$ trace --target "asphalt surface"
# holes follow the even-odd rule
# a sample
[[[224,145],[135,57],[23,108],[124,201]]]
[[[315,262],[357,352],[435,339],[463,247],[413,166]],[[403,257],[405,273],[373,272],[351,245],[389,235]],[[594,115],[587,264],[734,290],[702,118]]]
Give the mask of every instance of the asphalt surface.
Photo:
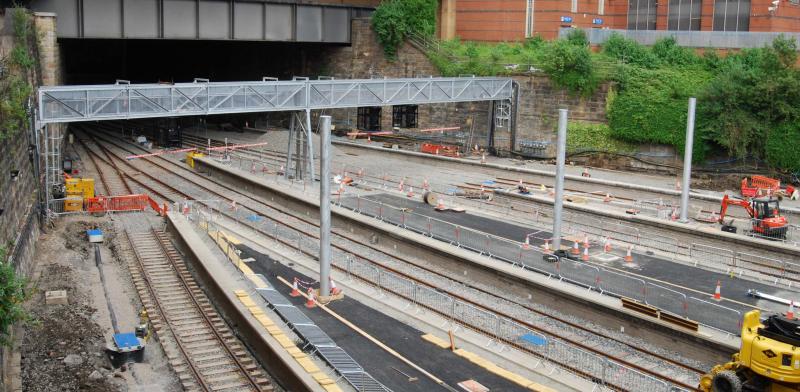
[[[650,255],[638,253],[634,253],[635,264],[633,267],[620,260],[606,263],[607,266],[622,270],[627,270],[634,274],[711,294],[714,290],[718,279],[721,283],[722,296],[736,301],[785,312],[785,306],[747,296],[747,289],[754,289],[784,298],[796,300],[800,299],[796,292],[788,292],[775,287],[747,280],[732,278],[728,275],[673,262]],[[472,214],[468,212],[437,211],[417,198],[408,198],[387,194],[378,194],[364,197],[397,207],[410,209],[414,213],[434,218],[515,241],[522,242],[528,234],[537,230],[511,223]],[[697,293],[679,288],[669,287],[669,288],[705,300],[709,299]],[[721,305],[739,310],[750,310],[746,306],[722,301]],[[549,237],[550,233],[542,232],[536,237]]]
[[[320,309],[309,309],[304,306],[305,299],[301,297],[294,298],[289,296],[291,289],[277,280],[277,275],[289,280],[297,277],[305,281],[313,280],[261,253],[255,251],[244,244],[236,247],[242,251],[242,259],[250,257],[256,259],[248,265],[256,273],[261,274],[280,292],[310,318],[371,375],[377,380],[396,392],[415,392],[446,391],[447,389],[383,350],[369,340],[353,331],[336,319]],[[473,379],[493,391],[520,391],[525,389],[516,384],[495,375],[450,352],[425,341],[420,337],[425,333],[383,314],[348,297],[345,292],[345,298],[331,303],[328,307],[366,332],[454,388],[460,390],[457,384],[466,380]],[[409,381],[409,377],[416,377],[417,381]]]

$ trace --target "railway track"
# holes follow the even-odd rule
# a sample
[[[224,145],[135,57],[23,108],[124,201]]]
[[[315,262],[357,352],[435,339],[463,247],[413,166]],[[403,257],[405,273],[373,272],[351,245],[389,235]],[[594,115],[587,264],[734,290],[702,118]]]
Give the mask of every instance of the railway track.
[[[185,391],[273,391],[270,381],[218,314],[192,277],[180,255],[163,232],[153,230],[143,232],[125,232],[122,247],[122,254],[127,256],[129,271],[149,318],[166,353],[170,364],[178,376]]]
[[[729,266],[738,269],[756,272],[772,278],[781,279],[796,283],[800,281],[792,276],[800,272],[776,265],[752,261],[746,264],[739,264]],[[417,189],[424,189],[424,184],[420,182],[414,182],[408,177],[394,177],[387,175],[377,176],[366,173],[360,173],[356,179],[361,182],[375,188],[379,188],[387,186],[394,187],[402,183],[407,187],[411,186]],[[252,151],[245,148],[237,151],[233,156],[244,160],[255,161],[271,165],[277,170],[278,166],[285,164],[285,154],[273,151]],[[605,193],[597,191],[593,192],[586,192],[575,189],[567,189],[571,195],[599,202],[603,201]],[[611,204],[620,209],[636,208],[636,200],[629,198],[615,196]],[[511,187],[518,184],[518,180],[499,177],[494,181],[501,186]],[[190,135],[188,145],[195,147],[205,147],[208,142],[200,143],[200,138]],[[452,184],[446,188],[460,187],[475,190],[482,189],[480,184],[471,184],[467,183],[464,185]],[[438,195],[450,197],[445,188],[436,189],[430,184],[426,187]],[[496,203],[490,200],[483,200],[479,208],[488,205],[500,208],[508,208],[508,206]],[[522,181],[526,186],[537,189],[543,184],[531,181]],[[224,145],[224,143],[211,138],[211,145],[215,146]],[[669,206],[669,200],[664,199],[665,206]],[[487,191],[493,187],[486,187]],[[463,195],[460,199],[467,199]]]
[[[703,371],[673,359],[668,355],[662,355],[621,340],[595,332],[579,324],[555,317],[497,293],[457,280],[426,267],[423,263],[388,253],[344,233],[334,231],[334,248],[340,251],[351,253],[400,275],[459,298],[481,308],[490,310],[500,316],[514,320],[530,328],[628,366],[641,372],[683,388],[692,389]],[[178,161],[159,156],[124,162],[128,169],[150,176],[157,176],[164,182],[183,185],[184,199],[235,201],[240,206],[261,215],[269,217],[282,225],[282,230],[288,230],[316,241],[317,225],[299,213],[289,213],[236,189],[214,182],[184,167]],[[140,153],[137,146],[108,139],[108,135],[97,137],[97,142],[110,152],[118,157]],[[497,301],[518,307],[523,311],[536,314],[536,317],[523,320],[510,314],[505,314],[496,310]],[[597,377],[574,364],[560,364],[571,371],[590,379]],[[448,288],[455,285],[468,288],[475,293],[468,298]],[[421,270],[433,278],[421,278],[410,273],[409,270]],[[300,246],[298,250],[315,259],[316,253]],[[286,245],[298,248],[298,243],[282,239]],[[271,233],[262,230],[262,235],[279,238]],[[230,212],[222,210],[222,214],[232,217]]]

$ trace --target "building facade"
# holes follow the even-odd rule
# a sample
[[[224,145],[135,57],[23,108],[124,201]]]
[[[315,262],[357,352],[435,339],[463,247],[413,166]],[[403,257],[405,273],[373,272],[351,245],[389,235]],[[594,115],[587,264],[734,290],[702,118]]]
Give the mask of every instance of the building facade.
[[[458,37],[464,40],[485,41],[514,41],[538,35],[550,39],[555,38],[560,28],[571,27],[605,29],[700,31],[800,32],[800,0],[570,0],[442,0],[440,8],[440,36],[446,39]]]

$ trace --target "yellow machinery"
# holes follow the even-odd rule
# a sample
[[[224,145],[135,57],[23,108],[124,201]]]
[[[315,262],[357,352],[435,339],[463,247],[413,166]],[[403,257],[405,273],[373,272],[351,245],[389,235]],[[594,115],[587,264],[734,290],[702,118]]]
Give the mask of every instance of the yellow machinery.
[[[94,179],[88,178],[75,178],[65,175],[64,195],[66,199],[64,203],[64,211],[81,211],[83,208],[83,203],[85,199],[94,197]]]
[[[186,162],[190,167],[194,169],[195,167],[194,162],[194,158],[200,158],[204,156],[204,155],[205,154],[197,152],[191,151],[187,153],[186,158]]]
[[[779,392],[800,391],[800,320],[782,315],[771,315],[762,325],[759,311],[754,310],[745,314],[742,327],[740,352],[733,355],[730,362],[716,366],[707,374],[702,377],[698,389],[705,392],[729,392],[750,391]]]

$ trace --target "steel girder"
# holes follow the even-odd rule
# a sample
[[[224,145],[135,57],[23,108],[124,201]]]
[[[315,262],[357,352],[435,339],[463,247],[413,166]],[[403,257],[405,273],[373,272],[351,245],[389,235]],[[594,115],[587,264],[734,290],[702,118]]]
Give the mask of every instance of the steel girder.
[[[499,100],[510,99],[512,95],[512,79],[489,77],[374,79],[352,80],[309,80],[245,82],[201,82],[170,84],[136,84],[43,86],[38,89],[38,128],[49,123],[165,117],[258,112],[308,110],[338,108]]]

